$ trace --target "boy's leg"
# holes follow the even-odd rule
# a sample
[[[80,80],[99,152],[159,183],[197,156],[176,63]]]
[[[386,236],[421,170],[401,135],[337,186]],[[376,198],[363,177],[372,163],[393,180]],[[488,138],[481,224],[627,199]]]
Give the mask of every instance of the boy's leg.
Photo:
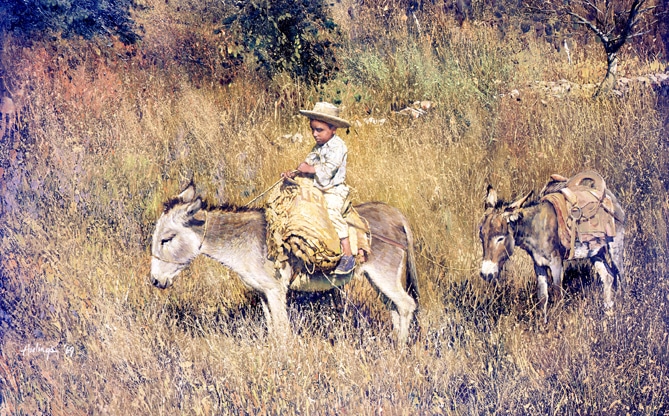
[[[324,195],[326,202],[328,213],[340,240],[343,254],[335,270],[335,274],[349,274],[355,268],[355,257],[353,256],[348,235],[348,225],[342,215],[342,211],[345,200],[345,195],[334,192],[325,192]]]
[[[342,248],[344,251],[347,247],[350,254],[350,246],[348,232],[348,225],[342,214],[343,205],[345,201],[345,197],[335,192],[324,192],[324,197],[326,204],[328,215],[341,242]]]
[[[347,237],[340,239],[342,250],[343,255],[352,256],[352,250],[350,245],[350,241],[348,237]]]

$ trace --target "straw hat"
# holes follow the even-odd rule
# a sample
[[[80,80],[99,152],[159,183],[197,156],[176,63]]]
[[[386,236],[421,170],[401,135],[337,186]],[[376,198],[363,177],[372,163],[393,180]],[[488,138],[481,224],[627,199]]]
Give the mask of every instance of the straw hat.
[[[314,106],[313,110],[300,110],[299,113],[311,119],[322,121],[336,127],[349,127],[350,123],[346,120],[339,117],[339,108],[332,104],[327,102],[317,102]]]

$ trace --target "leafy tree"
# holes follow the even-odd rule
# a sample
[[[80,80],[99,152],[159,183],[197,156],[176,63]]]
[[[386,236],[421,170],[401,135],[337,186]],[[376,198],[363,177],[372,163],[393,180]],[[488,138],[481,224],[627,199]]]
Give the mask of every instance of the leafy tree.
[[[60,33],[65,37],[78,35],[88,39],[98,35],[107,36],[118,36],[121,41],[127,44],[136,42],[140,37],[130,16],[130,10],[136,6],[133,0],[1,0],[0,5],[0,31],[7,31],[17,33],[29,38],[39,38],[45,35]]]
[[[335,50],[339,43],[340,35],[337,27],[329,16],[327,7],[323,0],[251,0],[237,2],[237,12],[223,21],[223,25],[237,31],[241,40],[241,49],[254,55],[258,62],[259,68],[265,71],[269,77],[280,72],[286,72],[308,83],[316,83],[323,82],[332,77],[337,69]]]

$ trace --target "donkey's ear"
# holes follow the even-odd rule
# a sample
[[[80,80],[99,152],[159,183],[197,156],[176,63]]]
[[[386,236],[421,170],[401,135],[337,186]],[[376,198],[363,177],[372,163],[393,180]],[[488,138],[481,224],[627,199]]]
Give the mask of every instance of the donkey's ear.
[[[511,204],[505,208],[503,216],[508,223],[512,223],[518,221],[523,215],[521,208],[528,200],[533,193],[533,190],[529,192],[529,193],[515,201]]]
[[[528,194],[521,198],[517,200],[508,206],[507,211],[511,211],[516,210],[522,207],[527,201],[533,193],[535,191],[531,190]]]
[[[195,198],[196,193],[195,186],[192,182],[191,182],[184,191],[181,192],[178,196],[179,199],[185,203],[187,203],[192,202]]]
[[[498,199],[496,190],[491,186],[493,185],[488,185],[487,189],[487,193],[485,201],[485,207],[486,209],[490,208],[494,208],[496,206]]]
[[[186,213],[187,213],[187,216],[191,217],[195,215],[202,207],[202,200],[198,197],[196,200],[188,205]]]

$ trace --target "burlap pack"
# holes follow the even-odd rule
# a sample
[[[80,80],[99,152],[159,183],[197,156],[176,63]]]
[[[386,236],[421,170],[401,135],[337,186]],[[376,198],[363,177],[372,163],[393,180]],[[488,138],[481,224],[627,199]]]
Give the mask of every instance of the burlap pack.
[[[286,261],[290,253],[304,262],[305,266],[312,269],[327,270],[333,269],[337,264],[341,256],[341,250],[340,241],[332,223],[329,218],[324,198],[322,192],[313,185],[313,180],[298,177],[293,183],[286,181],[269,196],[267,202],[268,206],[265,211],[268,231],[267,242],[270,256],[280,261]]]

